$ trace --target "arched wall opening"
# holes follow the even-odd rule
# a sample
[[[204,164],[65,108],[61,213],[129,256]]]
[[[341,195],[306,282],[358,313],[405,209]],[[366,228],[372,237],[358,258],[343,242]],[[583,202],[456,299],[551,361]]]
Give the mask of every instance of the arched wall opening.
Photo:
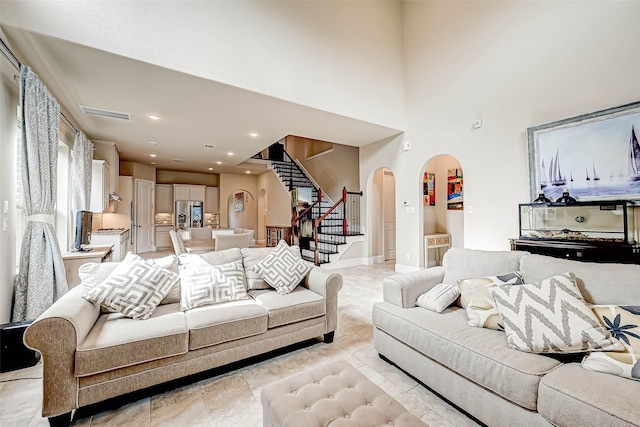
[[[249,191],[242,189],[236,189],[229,195],[227,203],[227,211],[228,227],[232,229],[237,228],[243,228],[257,230],[257,203],[254,197]]]
[[[367,216],[368,240],[369,252],[371,263],[381,263],[387,261],[392,261],[396,259],[396,188],[395,177],[392,171],[387,168],[379,168],[372,172],[367,183]]]
[[[458,184],[456,179],[449,182],[450,171],[456,170],[458,175],[462,172],[462,178],[460,184],[462,192],[462,200],[464,200],[464,172],[458,159],[450,155],[438,155],[429,159],[425,164],[420,177],[423,182],[423,196],[421,213],[422,221],[423,235],[442,234],[451,234],[451,247],[464,247],[464,201],[461,205],[455,204],[449,205],[448,195],[450,186],[454,191]],[[426,260],[423,246],[422,244],[420,249],[421,259],[421,267],[426,268],[438,264],[444,252],[442,249],[430,251]],[[427,182],[432,179],[433,186]],[[430,192],[433,187],[434,193]]]

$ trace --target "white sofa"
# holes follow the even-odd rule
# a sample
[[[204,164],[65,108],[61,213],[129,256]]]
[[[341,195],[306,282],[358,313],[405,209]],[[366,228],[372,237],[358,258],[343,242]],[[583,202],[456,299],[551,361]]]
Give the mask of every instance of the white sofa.
[[[343,282],[340,275],[314,267],[292,292],[282,296],[263,281],[251,268],[275,248],[237,248],[200,255],[212,266],[242,260],[249,299],[214,304],[181,311],[179,302],[165,300],[148,320],[135,320],[118,313],[108,313],[81,296],[88,290],[82,285],[76,286],[52,305],[25,332],[25,344],[43,354],[43,392],[42,415],[49,418],[51,424],[69,424],[72,410],[121,395],[218,367],[317,337],[324,337],[325,342],[331,342],[337,327],[337,298]],[[119,262],[81,267],[105,274],[104,269],[115,268]]]
[[[525,283],[534,283],[565,272],[575,272],[581,292],[588,302],[599,304],[640,305],[640,265],[601,264],[572,261],[515,251],[495,252],[459,249],[453,248],[445,254],[442,266],[427,269],[412,273],[394,275],[384,280],[384,300],[373,307],[374,347],[382,357],[404,370],[478,420],[490,426],[640,426],[640,381],[587,370],[580,365],[581,356],[554,357],[524,352],[508,348],[505,332],[469,326],[465,309],[454,305],[439,313],[416,306],[417,297],[439,283],[454,283],[465,278],[502,274],[520,270]]]

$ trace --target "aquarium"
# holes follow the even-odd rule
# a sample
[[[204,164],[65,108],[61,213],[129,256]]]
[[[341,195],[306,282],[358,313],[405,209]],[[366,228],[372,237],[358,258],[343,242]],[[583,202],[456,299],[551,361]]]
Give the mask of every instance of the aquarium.
[[[592,241],[631,244],[635,243],[635,232],[634,201],[594,201],[592,202],[577,202],[569,204],[559,203],[532,203],[519,205],[520,233],[520,239],[580,241]]]

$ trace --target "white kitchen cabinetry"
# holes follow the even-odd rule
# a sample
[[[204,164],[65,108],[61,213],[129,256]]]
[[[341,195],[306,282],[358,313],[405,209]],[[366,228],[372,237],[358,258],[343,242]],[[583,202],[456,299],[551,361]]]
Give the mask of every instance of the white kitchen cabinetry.
[[[96,160],[105,160],[110,165],[109,184],[110,192],[114,192],[119,193],[120,189],[118,184],[119,170],[119,154],[116,146],[114,142],[102,141],[93,141],[95,149],[92,157]]]
[[[123,260],[127,252],[130,250],[130,230],[126,229],[120,233],[100,233],[96,232],[92,233],[91,241],[91,245],[105,245],[103,246],[112,245],[113,247],[113,254],[112,259],[115,263]]]
[[[156,202],[155,207],[155,213],[173,213],[174,209],[174,205],[173,186],[169,184],[156,184],[155,193]]]
[[[205,185],[191,185],[173,184],[174,194],[174,201],[180,200],[205,201]]]
[[[161,250],[168,249],[172,248],[172,243],[170,238],[169,231],[173,229],[173,225],[155,225],[155,245],[157,250]]]
[[[219,187],[205,187],[205,213],[218,213],[219,209]]]
[[[108,211],[109,205],[109,193],[111,192],[110,179],[110,171],[109,164],[103,160],[92,160],[92,180],[90,206],[90,210],[93,212],[104,212]]]

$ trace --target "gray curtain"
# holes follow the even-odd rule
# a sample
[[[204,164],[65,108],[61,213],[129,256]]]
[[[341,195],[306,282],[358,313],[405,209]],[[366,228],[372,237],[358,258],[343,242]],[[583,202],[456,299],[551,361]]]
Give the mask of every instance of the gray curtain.
[[[82,131],[78,131],[75,137],[73,149],[72,192],[72,211],[75,213],[82,210],[88,210],[90,205],[91,191],[93,144]]]
[[[27,221],[23,237],[18,278],[16,286],[12,321],[30,320],[36,318],[68,290],[64,267],[53,224],[53,218],[55,210],[59,120],[59,104],[29,67],[21,66],[22,138],[22,185]]]

